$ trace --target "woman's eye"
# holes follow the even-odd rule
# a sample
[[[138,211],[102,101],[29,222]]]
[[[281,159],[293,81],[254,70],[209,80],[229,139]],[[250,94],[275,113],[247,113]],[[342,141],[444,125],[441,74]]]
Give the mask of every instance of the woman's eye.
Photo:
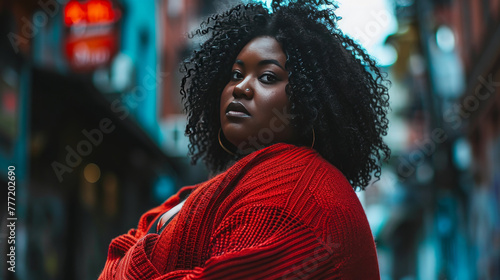
[[[231,74],[231,79],[234,80],[238,80],[242,78],[242,74],[241,73],[237,71],[233,71]]]
[[[277,77],[271,74],[265,74],[263,75],[262,75],[260,79],[265,83],[275,83],[273,82],[277,81]]]

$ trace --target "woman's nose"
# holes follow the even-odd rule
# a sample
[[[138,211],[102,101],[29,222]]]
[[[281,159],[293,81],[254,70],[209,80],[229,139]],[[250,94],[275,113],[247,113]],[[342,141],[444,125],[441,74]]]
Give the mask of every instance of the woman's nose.
[[[250,85],[249,80],[250,79],[246,78],[242,80],[234,87],[233,94],[233,96],[236,98],[242,98],[249,99],[253,97],[253,90],[251,86]]]

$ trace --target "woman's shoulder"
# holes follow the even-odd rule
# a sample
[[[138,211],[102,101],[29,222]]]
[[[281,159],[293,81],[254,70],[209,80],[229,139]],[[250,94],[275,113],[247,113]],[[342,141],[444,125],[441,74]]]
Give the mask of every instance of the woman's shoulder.
[[[346,209],[350,211],[363,211],[358,198],[352,186],[340,170],[316,153],[310,160],[306,167],[302,169],[299,177],[296,183],[291,190],[290,196],[290,200],[296,200],[298,204],[303,203],[319,208],[327,214]]]
[[[345,205],[351,205],[347,202],[359,203],[359,200],[351,184],[341,171],[330,163],[318,155],[314,160],[314,164],[311,165],[310,170],[306,170],[303,172],[311,174],[311,183],[307,185],[308,190],[312,193],[320,205],[329,208],[338,204]]]
[[[357,195],[349,182],[339,169],[335,167],[313,150],[299,147],[289,147],[290,151],[281,155],[279,160],[261,167],[249,170],[231,193],[224,203],[231,209],[223,215],[230,215],[234,213],[250,213],[272,209],[276,215],[284,215],[284,217],[291,217],[300,223],[315,231],[318,236],[325,240],[334,235],[344,241],[363,236],[369,241],[372,239],[367,219]],[[350,236],[354,232],[360,233],[359,237],[355,235]]]
[[[329,210],[344,205],[358,208],[359,201],[351,185],[341,171],[326,160],[315,151],[309,148],[283,144],[284,145],[275,145],[257,155],[253,160],[259,159],[257,164],[247,170],[235,189],[236,195],[245,201],[282,205],[300,204],[304,203],[325,210]]]

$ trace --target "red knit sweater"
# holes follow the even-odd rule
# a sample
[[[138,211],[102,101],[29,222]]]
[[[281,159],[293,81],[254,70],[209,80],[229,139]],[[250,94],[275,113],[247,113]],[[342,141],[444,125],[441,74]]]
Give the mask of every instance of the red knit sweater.
[[[195,188],[181,210],[160,234],[147,234],[149,227],[157,217],[180,202],[178,193],[159,206],[141,216],[138,227],[115,239],[111,242],[105,267],[99,279],[301,279],[379,279],[379,274],[375,244],[365,214],[353,189],[342,173],[311,149],[284,144],[275,144],[243,158],[225,172],[204,183],[189,188]]]

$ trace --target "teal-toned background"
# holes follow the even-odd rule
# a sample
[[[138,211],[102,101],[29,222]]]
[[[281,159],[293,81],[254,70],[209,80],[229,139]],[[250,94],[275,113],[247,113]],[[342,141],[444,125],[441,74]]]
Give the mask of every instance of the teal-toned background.
[[[69,0],[0,0],[0,175],[0,184],[7,195],[8,165],[16,167],[16,273],[7,271],[8,229],[7,196],[1,194],[0,279],[96,279],[103,267],[111,239],[135,226],[142,212],[164,201],[180,187],[204,181],[209,176],[203,165],[192,166],[187,155],[187,139],[184,135],[185,118],[179,93],[179,62],[199,44],[199,40],[188,40],[185,33],[198,27],[203,17],[237,3],[231,0],[150,0],[146,1],[116,0],[110,1],[120,16],[113,24],[72,31],[64,25],[63,12]],[[365,47],[377,60],[392,82],[390,93],[391,109],[389,134],[384,138],[392,150],[392,158],[383,165],[382,178],[358,195],[366,211],[377,245],[382,279],[500,279],[500,0],[346,0],[338,2],[339,27]],[[89,69],[72,69],[65,52],[65,42],[71,34],[89,34],[94,31],[111,34],[117,49],[107,61]]]

